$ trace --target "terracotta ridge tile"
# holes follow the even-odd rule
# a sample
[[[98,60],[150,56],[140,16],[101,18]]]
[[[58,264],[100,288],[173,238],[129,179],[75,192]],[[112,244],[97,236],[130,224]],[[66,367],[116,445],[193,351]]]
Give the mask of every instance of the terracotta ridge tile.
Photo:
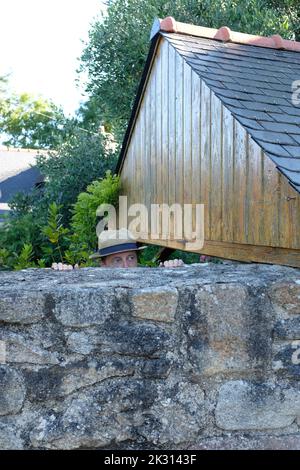
[[[153,24],[151,32],[151,39],[160,31],[171,33],[177,33],[217,40],[224,42],[230,42],[240,44],[277,49],[296,52],[300,52],[300,42],[283,39],[280,35],[276,34],[269,37],[248,34],[239,32],[231,31],[229,27],[225,26],[218,29],[204,27],[180,22],[176,21],[173,17],[170,16],[163,19],[156,19]]]

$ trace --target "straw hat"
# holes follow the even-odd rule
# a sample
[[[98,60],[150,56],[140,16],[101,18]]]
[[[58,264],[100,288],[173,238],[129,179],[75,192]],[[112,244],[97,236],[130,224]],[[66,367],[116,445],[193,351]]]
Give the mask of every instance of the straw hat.
[[[118,253],[130,251],[138,251],[143,249],[148,246],[144,246],[138,247],[137,243],[132,234],[128,229],[123,228],[119,230],[105,230],[101,232],[98,238],[98,251],[88,257],[92,259],[95,258],[99,258],[113,254]]]

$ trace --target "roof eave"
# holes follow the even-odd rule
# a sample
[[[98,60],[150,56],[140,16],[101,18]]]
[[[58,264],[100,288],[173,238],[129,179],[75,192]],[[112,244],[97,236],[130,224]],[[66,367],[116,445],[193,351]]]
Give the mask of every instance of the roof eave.
[[[159,30],[151,36],[151,40],[150,47],[137,92],[131,113],[128,125],[126,130],[116,168],[116,173],[119,174],[122,168],[122,165],[128,148],[136,119],[142,99],[147,83],[151,70],[156,51],[160,40],[162,37]]]

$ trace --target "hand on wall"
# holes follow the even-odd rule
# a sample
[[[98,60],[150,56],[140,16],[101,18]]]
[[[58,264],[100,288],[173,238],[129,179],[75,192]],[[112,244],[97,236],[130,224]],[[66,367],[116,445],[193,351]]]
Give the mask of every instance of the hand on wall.
[[[185,265],[182,259],[175,259],[173,260],[169,260],[162,262],[160,262],[159,267],[164,267],[173,268],[178,267],[185,266]]]
[[[68,270],[79,269],[79,268],[78,264],[75,264],[74,268],[73,266],[68,264],[64,264],[60,262],[61,263],[52,263],[51,267],[52,269],[61,271]]]

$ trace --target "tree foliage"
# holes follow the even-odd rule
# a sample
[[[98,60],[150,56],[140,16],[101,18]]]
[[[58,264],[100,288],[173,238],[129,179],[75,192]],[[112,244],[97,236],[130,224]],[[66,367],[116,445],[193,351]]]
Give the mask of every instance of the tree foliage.
[[[0,76],[0,105],[3,98],[3,96],[6,91],[7,87],[8,77],[7,75],[5,76]]]
[[[116,161],[116,155],[111,151],[106,150],[106,145],[104,137],[99,134],[89,133],[78,130],[64,143],[60,146],[57,152],[51,152],[47,155],[39,155],[37,158],[37,166],[45,178],[45,184],[42,196],[42,201],[38,201],[38,206],[45,205],[46,207],[41,208],[42,214],[51,202],[55,202],[62,206],[61,211],[63,218],[63,224],[69,224],[71,217],[71,210],[72,206],[76,201],[78,194],[85,190],[88,185],[93,181],[104,176],[106,171],[114,168]]]
[[[47,210],[42,216],[35,206],[27,206],[27,212],[14,214],[8,219],[0,229],[0,269],[21,269],[29,267],[49,267],[54,262],[61,262],[75,265],[77,263],[83,266],[91,266],[96,262],[89,260],[89,255],[96,249],[97,243],[96,227],[97,221],[96,210],[103,202],[116,206],[120,189],[120,178],[112,175],[108,170],[104,177],[91,182],[88,186],[86,191],[79,193],[72,208],[72,222],[64,225],[63,218],[64,206],[55,202],[50,203]]]
[[[291,30],[293,34],[291,35],[292,39],[300,40],[300,0],[267,0],[267,5],[274,9],[278,16],[286,15],[288,18],[288,22],[289,30]],[[294,38],[293,36],[294,33]]]
[[[60,144],[67,139],[73,128],[73,121],[66,118],[61,108],[57,107],[52,101],[36,98],[26,92],[19,95],[14,94],[3,97],[0,102],[0,127],[2,136],[2,145],[10,146],[20,148],[56,149]]]
[[[97,218],[96,211],[100,204],[104,204],[108,203],[117,208],[118,204],[118,198],[121,186],[120,180],[119,176],[113,175],[108,170],[105,178],[100,181],[98,180],[94,181],[89,185],[87,186],[86,191],[79,194],[77,201],[74,205],[71,225],[73,232],[82,240],[83,240],[90,249],[96,246],[97,241],[96,230]]]

